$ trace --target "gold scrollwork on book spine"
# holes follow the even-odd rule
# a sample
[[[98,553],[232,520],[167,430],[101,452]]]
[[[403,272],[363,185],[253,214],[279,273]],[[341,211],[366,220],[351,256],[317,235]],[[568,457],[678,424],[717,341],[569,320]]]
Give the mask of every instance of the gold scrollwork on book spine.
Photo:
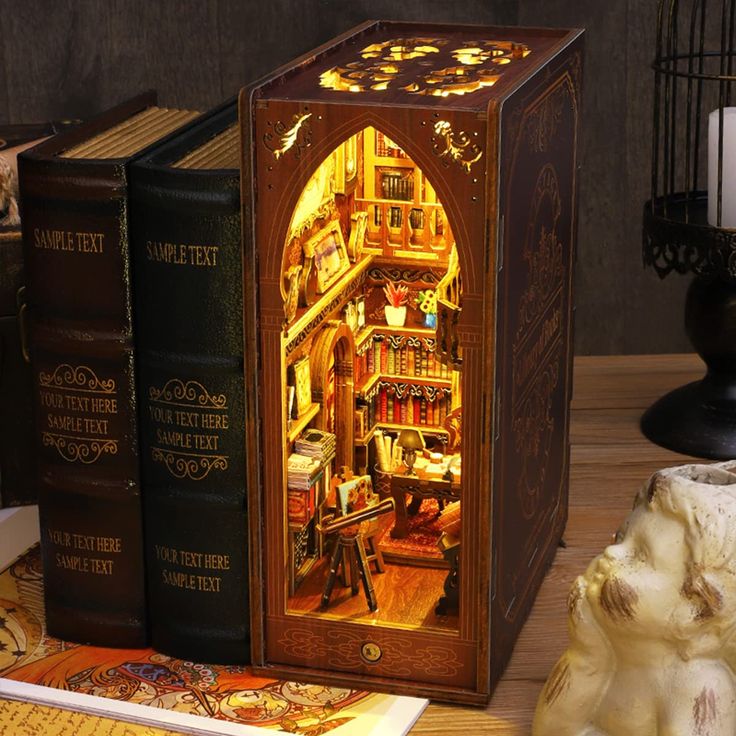
[[[43,446],[55,448],[64,460],[71,462],[80,462],[84,464],[91,464],[95,462],[104,454],[115,455],[118,451],[118,444],[117,440],[107,439],[103,440],[68,436],[46,432],[42,432],[42,438]]]
[[[114,379],[101,380],[92,369],[85,365],[75,366],[68,364],[61,364],[55,368],[52,373],[41,371],[39,375],[40,386],[47,388],[55,388],[59,390],[71,390],[110,394],[115,392],[116,385]]]
[[[55,450],[62,459],[71,463],[93,464],[105,455],[117,455],[119,450],[119,439],[115,437],[117,433],[119,407],[115,379],[99,376],[90,366],[62,363],[51,369],[38,371],[38,400],[43,424],[40,428],[43,447]]]
[[[198,455],[182,454],[166,449],[155,447],[151,448],[151,456],[154,462],[162,463],[173,476],[180,479],[186,478],[196,481],[200,481],[207,477],[212,470],[226,471],[228,467],[228,457],[223,455]]]
[[[165,467],[169,474],[178,479],[203,480],[213,471],[226,471],[229,466],[229,456],[223,452],[223,440],[230,429],[227,394],[211,391],[199,381],[171,378],[161,387],[149,386],[147,415],[152,425],[152,435],[150,457],[152,461]]]
[[[434,124],[433,152],[447,167],[452,160],[456,163],[469,175],[472,165],[482,157],[482,150],[474,143],[465,131],[456,132],[452,130],[451,122],[440,120]]]
[[[185,382],[180,379],[171,379],[160,389],[153,387],[149,387],[149,399],[154,402],[179,405],[183,403],[204,408],[221,409],[227,409],[227,398],[225,394],[211,395],[206,388],[198,381],[190,380]]]

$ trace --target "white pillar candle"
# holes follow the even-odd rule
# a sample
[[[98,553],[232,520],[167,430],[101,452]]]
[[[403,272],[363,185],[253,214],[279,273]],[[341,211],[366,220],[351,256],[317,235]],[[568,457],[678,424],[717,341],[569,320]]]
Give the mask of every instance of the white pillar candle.
[[[722,110],[724,123],[723,138],[721,217],[720,227],[727,228],[736,228],[736,107],[727,107]],[[720,116],[720,112],[718,108],[709,114],[708,140],[708,223],[713,226],[719,226],[718,219],[718,176],[719,162],[718,139]]]

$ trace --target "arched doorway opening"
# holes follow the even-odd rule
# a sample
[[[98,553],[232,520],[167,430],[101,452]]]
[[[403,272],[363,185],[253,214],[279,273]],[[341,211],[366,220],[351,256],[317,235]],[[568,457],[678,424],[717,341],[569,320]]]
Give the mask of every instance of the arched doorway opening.
[[[284,312],[281,336],[285,438],[283,443],[285,524],[288,530],[289,612],[364,622],[458,630],[457,574],[461,533],[462,346],[455,335],[462,298],[462,280],[452,226],[431,182],[400,146],[377,128],[367,126],[337,146],[311,175],[294,208],[283,249],[280,283]],[[369,488],[370,504],[384,503],[380,517],[368,514],[349,533],[364,535],[368,562],[358,550],[333,572],[330,556],[335,520],[354,512],[362,498],[355,488]],[[357,571],[368,566],[379,609],[369,610],[355,583]],[[334,590],[326,603],[323,594],[328,579],[339,571],[346,586]]]
[[[336,435],[335,464],[337,468],[354,466],[354,391],[353,372],[355,356],[355,342],[352,330],[344,322],[334,321],[320,332],[311,351],[312,374],[313,378],[312,395],[320,407],[319,412],[315,418],[315,427]]]

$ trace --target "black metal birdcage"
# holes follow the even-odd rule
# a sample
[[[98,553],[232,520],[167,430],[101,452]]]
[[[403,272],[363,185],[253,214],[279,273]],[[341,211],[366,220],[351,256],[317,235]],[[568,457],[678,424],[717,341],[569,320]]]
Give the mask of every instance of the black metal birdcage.
[[[736,0],[659,0],[655,49],[651,199],[644,205],[643,252],[645,266],[652,266],[662,278],[673,272],[694,275],[686,300],[685,323],[688,336],[708,367],[704,379],[672,391],[653,405],[642,417],[642,430],[652,441],[674,450],[711,459],[736,457],[736,219],[736,107],[736,74]]]

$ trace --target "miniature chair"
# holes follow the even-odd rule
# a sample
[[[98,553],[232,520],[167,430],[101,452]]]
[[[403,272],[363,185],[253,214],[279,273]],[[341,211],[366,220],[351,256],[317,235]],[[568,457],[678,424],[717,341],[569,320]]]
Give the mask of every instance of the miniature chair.
[[[342,514],[325,524],[319,526],[320,533],[327,535],[336,534],[330,557],[330,567],[320,605],[327,608],[341,563],[350,581],[352,595],[358,594],[358,583],[355,568],[361,579],[369,608],[372,612],[377,610],[378,606],[371,575],[370,563],[374,561],[378,573],[385,571],[383,559],[375,538],[378,531],[378,517],[394,510],[394,500],[390,498],[379,502],[377,495],[373,493],[370,476],[362,476],[348,480],[337,486],[336,490],[338,511]]]
[[[331,477],[328,504],[332,509],[335,516],[341,516],[347,513],[347,495],[343,498],[343,494],[348,494],[352,486],[348,482],[362,480],[367,482],[368,495],[375,494],[371,477],[367,475],[356,479],[352,470],[347,466],[341,466],[340,471]],[[377,573],[382,573],[385,569],[383,556],[378,546],[377,539],[381,530],[375,521],[370,526],[364,535],[364,544],[368,563],[375,563]],[[341,572],[341,581],[344,587],[352,587],[355,591],[357,584],[357,574],[356,557],[350,553],[344,559]],[[318,530],[325,542],[329,534],[322,525]],[[324,519],[324,523],[329,523],[334,520],[334,517]],[[380,493],[378,498],[373,499],[374,504],[381,500]],[[337,489],[344,485],[342,491]]]
[[[461,542],[460,538],[461,532],[461,501],[456,501],[448,505],[441,514],[438,523],[442,533],[436,547],[442,552],[444,558],[449,564],[449,570],[444,583],[444,595],[440,597],[435,608],[435,613],[442,616],[453,613],[457,613],[459,609],[459,573]]]
[[[444,428],[448,431],[449,437],[446,449],[446,454],[451,454],[459,450],[461,445],[462,423],[462,406],[458,406],[448,414],[446,416],[443,423]]]

